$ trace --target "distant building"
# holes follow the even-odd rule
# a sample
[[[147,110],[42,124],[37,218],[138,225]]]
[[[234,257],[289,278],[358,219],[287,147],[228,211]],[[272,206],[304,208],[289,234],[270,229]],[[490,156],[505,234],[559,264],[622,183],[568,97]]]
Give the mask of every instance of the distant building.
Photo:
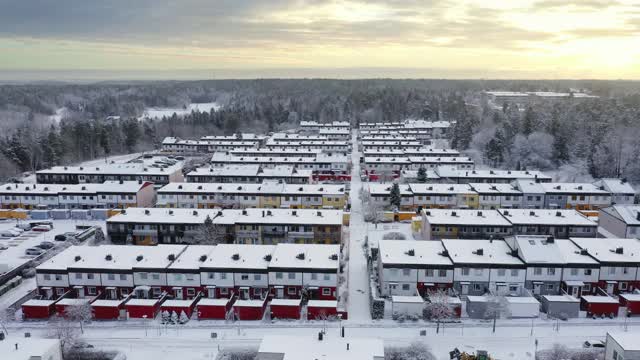
[[[607,231],[615,236],[625,238],[640,238],[640,205],[614,205],[610,207],[599,209],[599,225]]]

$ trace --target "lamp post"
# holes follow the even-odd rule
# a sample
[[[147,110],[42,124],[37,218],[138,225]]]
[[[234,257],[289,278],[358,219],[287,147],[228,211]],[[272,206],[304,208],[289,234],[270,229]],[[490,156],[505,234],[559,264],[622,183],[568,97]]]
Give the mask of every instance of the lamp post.
[[[145,337],[149,336],[148,335],[147,324],[148,326],[147,321],[147,316],[146,314],[142,316],[144,323],[145,333]]]

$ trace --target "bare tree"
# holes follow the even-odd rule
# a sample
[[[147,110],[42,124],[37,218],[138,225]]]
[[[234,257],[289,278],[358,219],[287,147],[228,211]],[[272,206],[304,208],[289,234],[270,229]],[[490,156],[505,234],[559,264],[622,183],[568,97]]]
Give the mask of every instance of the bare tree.
[[[98,227],[95,232],[95,234],[92,242],[91,243],[92,246],[96,246],[101,244],[105,242],[105,236],[103,231],[101,227]]]
[[[63,316],[56,315],[49,323],[48,330],[49,328],[48,337],[53,338],[60,340],[60,344],[63,352],[65,352],[74,345],[77,340],[78,336],[76,327],[74,327],[71,321]]]
[[[486,295],[487,301],[484,316],[487,319],[493,319],[493,323],[492,330],[495,333],[497,319],[503,316],[509,316],[509,306],[504,296]]]
[[[437,324],[436,333],[439,333],[439,330],[441,321],[452,318],[454,314],[454,311],[451,305],[449,300],[449,296],[442,290],[438,290],[429,292],[428,297],[428,301],[425,305],[423,312],[424,317],[432,321],[436,321]]]
[[[65,312],[65,316],[71,321],[79,322],[81,333],[83,333],[83,323],[91,320],[93,316],[93,313],[91,305],[89,302],[84,302],[77,305],[73,305],[66,307]]]
[[[192,241],[187,240],[187,242],[194,244],[209,245],[215,245],[221,243],[225,243],[228,236],[227,228],[225,226],[214,223],[210,216],[207,216],[204,223],[199,228]]]

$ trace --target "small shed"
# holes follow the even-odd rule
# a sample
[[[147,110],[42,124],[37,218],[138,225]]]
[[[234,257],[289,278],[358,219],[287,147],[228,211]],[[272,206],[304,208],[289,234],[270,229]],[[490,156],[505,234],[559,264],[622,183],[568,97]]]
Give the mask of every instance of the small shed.
[[[233,305],[233,310],[235,315],[238,320],[262,320],[266,306],[267,300],[263,300],[240,300],[236,301]]]
[[[322,319],[324,317],[337,316],[338,313],[337,308],[337,301],[333,300],[310,300],[307,305],[307,319],[310,320]]]
[[[485,296],[468,296],[466,303],[466,311],[469,318],[476,319],[485,319],[485,315],[487,308],[488,298]]]
[[[620,305],[617,299],[613,298],[609,296],[582,296],[581,301],[581,310],[586,311],[588,317],[614,317],[618,315]]]
[[[208,319],[206,320],[213,319],[222,320],[226,319],[226,315],[231,309],[236,298],[226,299],[221,299],[203,298],[199,300],[196,306],[196,310],[199,320]]]
[[[30,218],[33,220],[44,220],[49,219],[49,210],[32,210],[30,213]]]
[[[399,316],[409,316],[421,318],[423,315],[424,303],[425,303],[423,298],[419,296],[392,296],[392,315],[395,319]]]
[[[173,299],[167,300],[162,303],[160,311],[162,312],[166,311],[170,313],[175,312],[179,315],[183,312],[190,318],[195,308],[198,298],[194,299],[188,300],[183,300]]]
[[[24,319],[47,319],[55,313],[55,300],[44,300],[32,299],[27,301],[21,306]]]
[[[548,317],[563,319],[575,318],[579,317],[580,307],[580,300],[570,295],[545,295],[541,297],[541,306],[543,312],[547,313]]]
[[[128,318],[143,318],[154,319],[158,313],[160,308],[161,303],[161,299],[138,299],[134,298],[127,301],[125,307],[127,314]]]
[[[50,209],[49,213],[52,219],[60,220],[63,219],[69,219],[70,217],[70,211],[67,209]]]
[[[626,307],[627,313],[629,315],[636,315],[640,314],[640,294],[620,294],[619,299],[620,305]]]
[[[453,313],[454,317],[459,318],[461,317],[462,307],[462,302],[460,298],[458,297],[448,297],[448,302],[453,311]]]
[[[55,304],[55,309],[58,314],[64,316],[66,311],[67,307],[74,306],[79,306],[84,305],[88,303],[90,303],[90,299],[84,298],[65,298],[58,300]]]
[[[90,210],[91,217],[96,220],[104,220],[108,219],[109,210],[107,209],[102,209],[96,208]]]
[[[77,209],[73,210],[71,210],[71,218],[77,220],[85,220],[90,219],[90,215],[89,210]]]
[[[274,299],[269,303],[270,307],[271,315],[272,319],[300,319],[300,316],[302,299]]]
[[[510,318],[535,318],[539,316],[540,310],[540,303],[533,297],[505,297],[506,301],[508,307],[507,312]]]
[[[124,309],[125,299],[119,300],[112,300],[98,299],[91,304],[94,319],[99,320],[116,320],[120,318],[122,313]]]

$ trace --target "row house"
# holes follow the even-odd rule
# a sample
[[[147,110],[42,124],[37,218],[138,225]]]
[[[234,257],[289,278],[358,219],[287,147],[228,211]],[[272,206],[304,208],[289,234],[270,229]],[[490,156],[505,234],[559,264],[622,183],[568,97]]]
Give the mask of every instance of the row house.
[[[453,287],[460,295],[482,295],[489,292],[500,295],[519,295],[525,286],[526,272],[526,267],[514,251],[513,252],[504,240],[452,239],[443,239],[442,243],[454,266]]]
[[[539,183],[548,182],[552,181],[551,177],[539,171],[521,170],[476,170],[460,169],[454,166],[438,166],[435,170],[440,182],[445,183],[510,183],[519,179],[528,180]]]
[[[327,154],[319,154],[315,157],[250,157],[229,155],[225,153],[215,153],[212,157],[210,162],[213,167],[219,167],[232,166],[246,164],[258,165],[265,169],[274,168],[280,166],[293,166],[297,169],[310,170],[315,174],[324,174],[329,173],[333,174],[346,175],[350,173],[350,159],[347,155]]]
[[[165,137],[161,145],[162,151],[167,153],[182,154],[196,154],[213,153],[219,151],[229,151],[229,150],[242,148],[247,149],[256,148],[265,141],[259,138],[254,138],[242,139],[238,138],[230,139],[207,139],[195,140],[183,139],[172,137]]]
[[[311,132],[316,132],[321,129],[330,128],[340,129],[344,129],[351,130],[351,124],[347,121],[335,121],[324,123],[320,123],[316,121],[300,121],[299,128],[304,131]]]
[[[555,210],[541,209],[498,209],[498,211],[512,225],[514,234],[519,235],[550,235],[558,238],[581,237],[593,237],[597,236],[597,232],[598,224],[577,211],[570,209]]]
[[[270,136],[270,140],[275,141],[273,142],[286,141],[324,141],[329,140],[327,137],[319,134],[309,134],[287,133],[281,132],[279,133],[275,133]]]
[[[115,245],[104,245],[97,247],[73,246],[36,267],[36,280],[39,294],[46,299],[54,299],[63,296],[78,298],[97,297],[101,296],[107,299],[122,299],[133,293],[136,297],[142,298],[159,297],[163,294],[171,291],[168,281],[166,268],[187,248],[183,245],[148,247],[127,247]]]
[[[416,170],[423,169],[434,169],[440,166],[454,166],[460,169],[473,169],[475,165],[474,161],[467,157],[450,157],[428,156],[410,156],[409,159],[410,165],[410,169]]]
[[[600,264],[594,258],[589,255],[588,251],[579,247],[572,241],[568,239],[556,239],[555,243],[564,260],[564,265],[562,269],[561,284],[560,284],[562,291],[577,298],[586,295],[596,294],[598,287],[600,272]]]
[[[398,158],[405,157],[460,157],[459,150],[443,148],[423,147],[416,150],[414,149],[371,149],[363,152],[363,157],[375,158],[392,157]]]
[[[412,296],[418,293],[423,296],[432,291],[445,290],[453,286],[453,275],[454,269],[453,264],[440,241],[409,241],[381,240],[378,245],[379,249],[377,263],[377,270],[380,293],[384,296]]]
[[[267,137],[266,135],[251,133],[235,133],[230,135],[213,135],[201,136],[200,140],[210,141],[229,142],[235,142],[239,140],[249,142],[254,142],[258,147],[262,144]]]
[[[298,169],[294,166],[288,165],[282,165],[271,168],[264,168],[259,165],[246,164],[244,165],[233,165],[221,167],[203,167],[197,168],[186,174],[186,178],[187,182],[200,183],[254,183],[258,184],[267,181],[280,181],[291,184],[308,184],[312,182],[312,170]]]
[[[367,183],[367,190],[371,200],[371,205],[375,206],[380,209],[390,208],[392,206],[390,202],[390,194],[393,184],[385,183]],[[399,184],[399,188],[401,197],[400,207],[399,211],[412,211],[414,202],[413,197],[413,193],[408,185],[404,184]]]
[[[184,181],[182,171],[183,161],[174,159],[161,157],[140,160],[126,163],[113,163],[105,165],[93,166],[57,166],[47,169],[36,171],[36,182],[40,184],[71,184],[94,183],[103,183],[107,181],[143,181],[161,185],[171,182],[180,182]]]
[[[449,238],[478,239],[503,238],[512,234],[512,224],[506,219],[496,210],[444,209],[423,209],[421,213],[422,221],[422,237],[426,240],[435,240]]]
[[[586,183],[542,183],[537,185],[543,189],[545,196],[545,208],[587,210],[595,210],[611,205],[611,194],[602,188],[599,188],[592,184]]]
[[[514,185],[506,183],[472,183],[468,185],[478,196],[477,208],[482,209],[495,209],[502,208],[506,209],[513,208],[519,208],[523,207],[522,202],[522,194]]]
[[[360,146],[363,151],[375,150],[376,149],[382,150],[395,149],[410,149],[417,150],[425,146],[419,141],[403,141],[393,140],[391,141],[361,141]]]
[[[610,207],[600,209],[598,219],[599,224],[603,229],[617,237],[626,238],[640,238],[640,205],[614,205]]]
[[[592,183],[597,187],[606,191],[611,195],[611,205],[630,205],[634,204],[636,191],[626,179],[605,178]]]
[[[638,271],[640,266],[640,240],[636,239],[614,238],[597,238],[570,238],[575,244],[598,262],[600,267],[598,283],[598,287],[603,290],[608,294],[617,294],[627,292],[632,292],[636,289],[640,288],[640,279]]]
[[[279,298],[301,298],[324,300],[335,300],[337,295],[340,247],[336,245],[281,244],[277,245],[244,245],[221,244],[217,245],[162,245],[151,247],[104,245],[95,247],[73,246],[36,267],[36,281],[38,294],[44,299],[73,298],[97,298],[109,300],[118,300],[133,297],[141,299],[157,299],[164,297],[178,300],[195,299],[199,297],[216,298],[264,299],[269,295]]]
[[[319,135],[324,137],[328,139],[329,140],[339,140],[346,141],[350,139],[351,137],[351,133],[349,129],[332,129],[328,128],[326,129],[320,129],[318,133],[319,133]]]
[[[202,183],[174,183],[168,184],[158,190],[156,207],[183,208],[285,208],[342,209],[346,206],[348,198],[344,185],[326,184],[286,184],[282,182],[263,182],[262,184]]]
[[[324,245],[278,244],[273,252],[269,265],[269,282],[272,293],[276,298],[291,298],[295,299],[304,298],[322,300],[334,300],[338,298],[337,290],[340,245]]]
[[[284,147],[301,149],[318,150],[327,153],[335,152],[340,153],[351,152],[351,142],[343,140],[287,140],[289,141],[280,140],[276,141],[272,139],[268,139],[265,144],[265,148],[280,148]]]
[[[244,149],[243,148],[230,150],[223,153],[235,156],[252,157],[316,157],[323,152],[319,150],[304,149],[283,147],[276,148],[266,148]],[[341,154],[345,156],[349,154],[345,153]]]
[[[240,210],[230,209],[221,210],[211,209],[193,209],[129,208],[107,220],[107,233],[112,243],[144,245],[182,243],[195,243],[201,237],[205,221],[211,220],[208,236],[215,236],[215,241],[223,243],[274,244],[281,242],[339,244],[342,238],[343,211],[339,210],[285,209],[272,209],[252,208]]]
[[[375,174],[390,174],[399,175],[401,171],[405,169],[412,170],[420,170],[418,169],[433,170],[444,165],[453,166],[460,169],[471,169],[475,166],[473,161],[469,158],[451,157],[401,157],[397,158],[393,157],[383,157],[371,158],[365,157],[361,168],[371,177]]]
[[[107,181],[101,184],[8,184],[0,186],[0,204],[1,208],[46,209],[60,208],[71,209],[118,208],[153,206],[156,192],[153,183],[140,181]]]
[[[529,289],[534,295],[554,295],[560,293],[560,286],[562,278],[562,270],[566,263],[562,254],[559,250],[556,240],[553,236],[527,235],[517,235],[512,237],[508,237],[504,240],[523,262],[526,266],[526,273],[525,288]]]
[[[362,134],[362,132],[358,140],[362,142],[377,141],[417,141],[417,137],[402,135],[398,133],[388,133],[366,134]],[[377,149],[372,149],[375,150]]]
[[[467,208],[471,209],[478,208],[478,195],[468,184],[422,184],[418,183],[409,185],[413,195],[413,209],[418,211],[431,208],[435,209],[439,208],[444,209],[458,208],[463,209]]]

